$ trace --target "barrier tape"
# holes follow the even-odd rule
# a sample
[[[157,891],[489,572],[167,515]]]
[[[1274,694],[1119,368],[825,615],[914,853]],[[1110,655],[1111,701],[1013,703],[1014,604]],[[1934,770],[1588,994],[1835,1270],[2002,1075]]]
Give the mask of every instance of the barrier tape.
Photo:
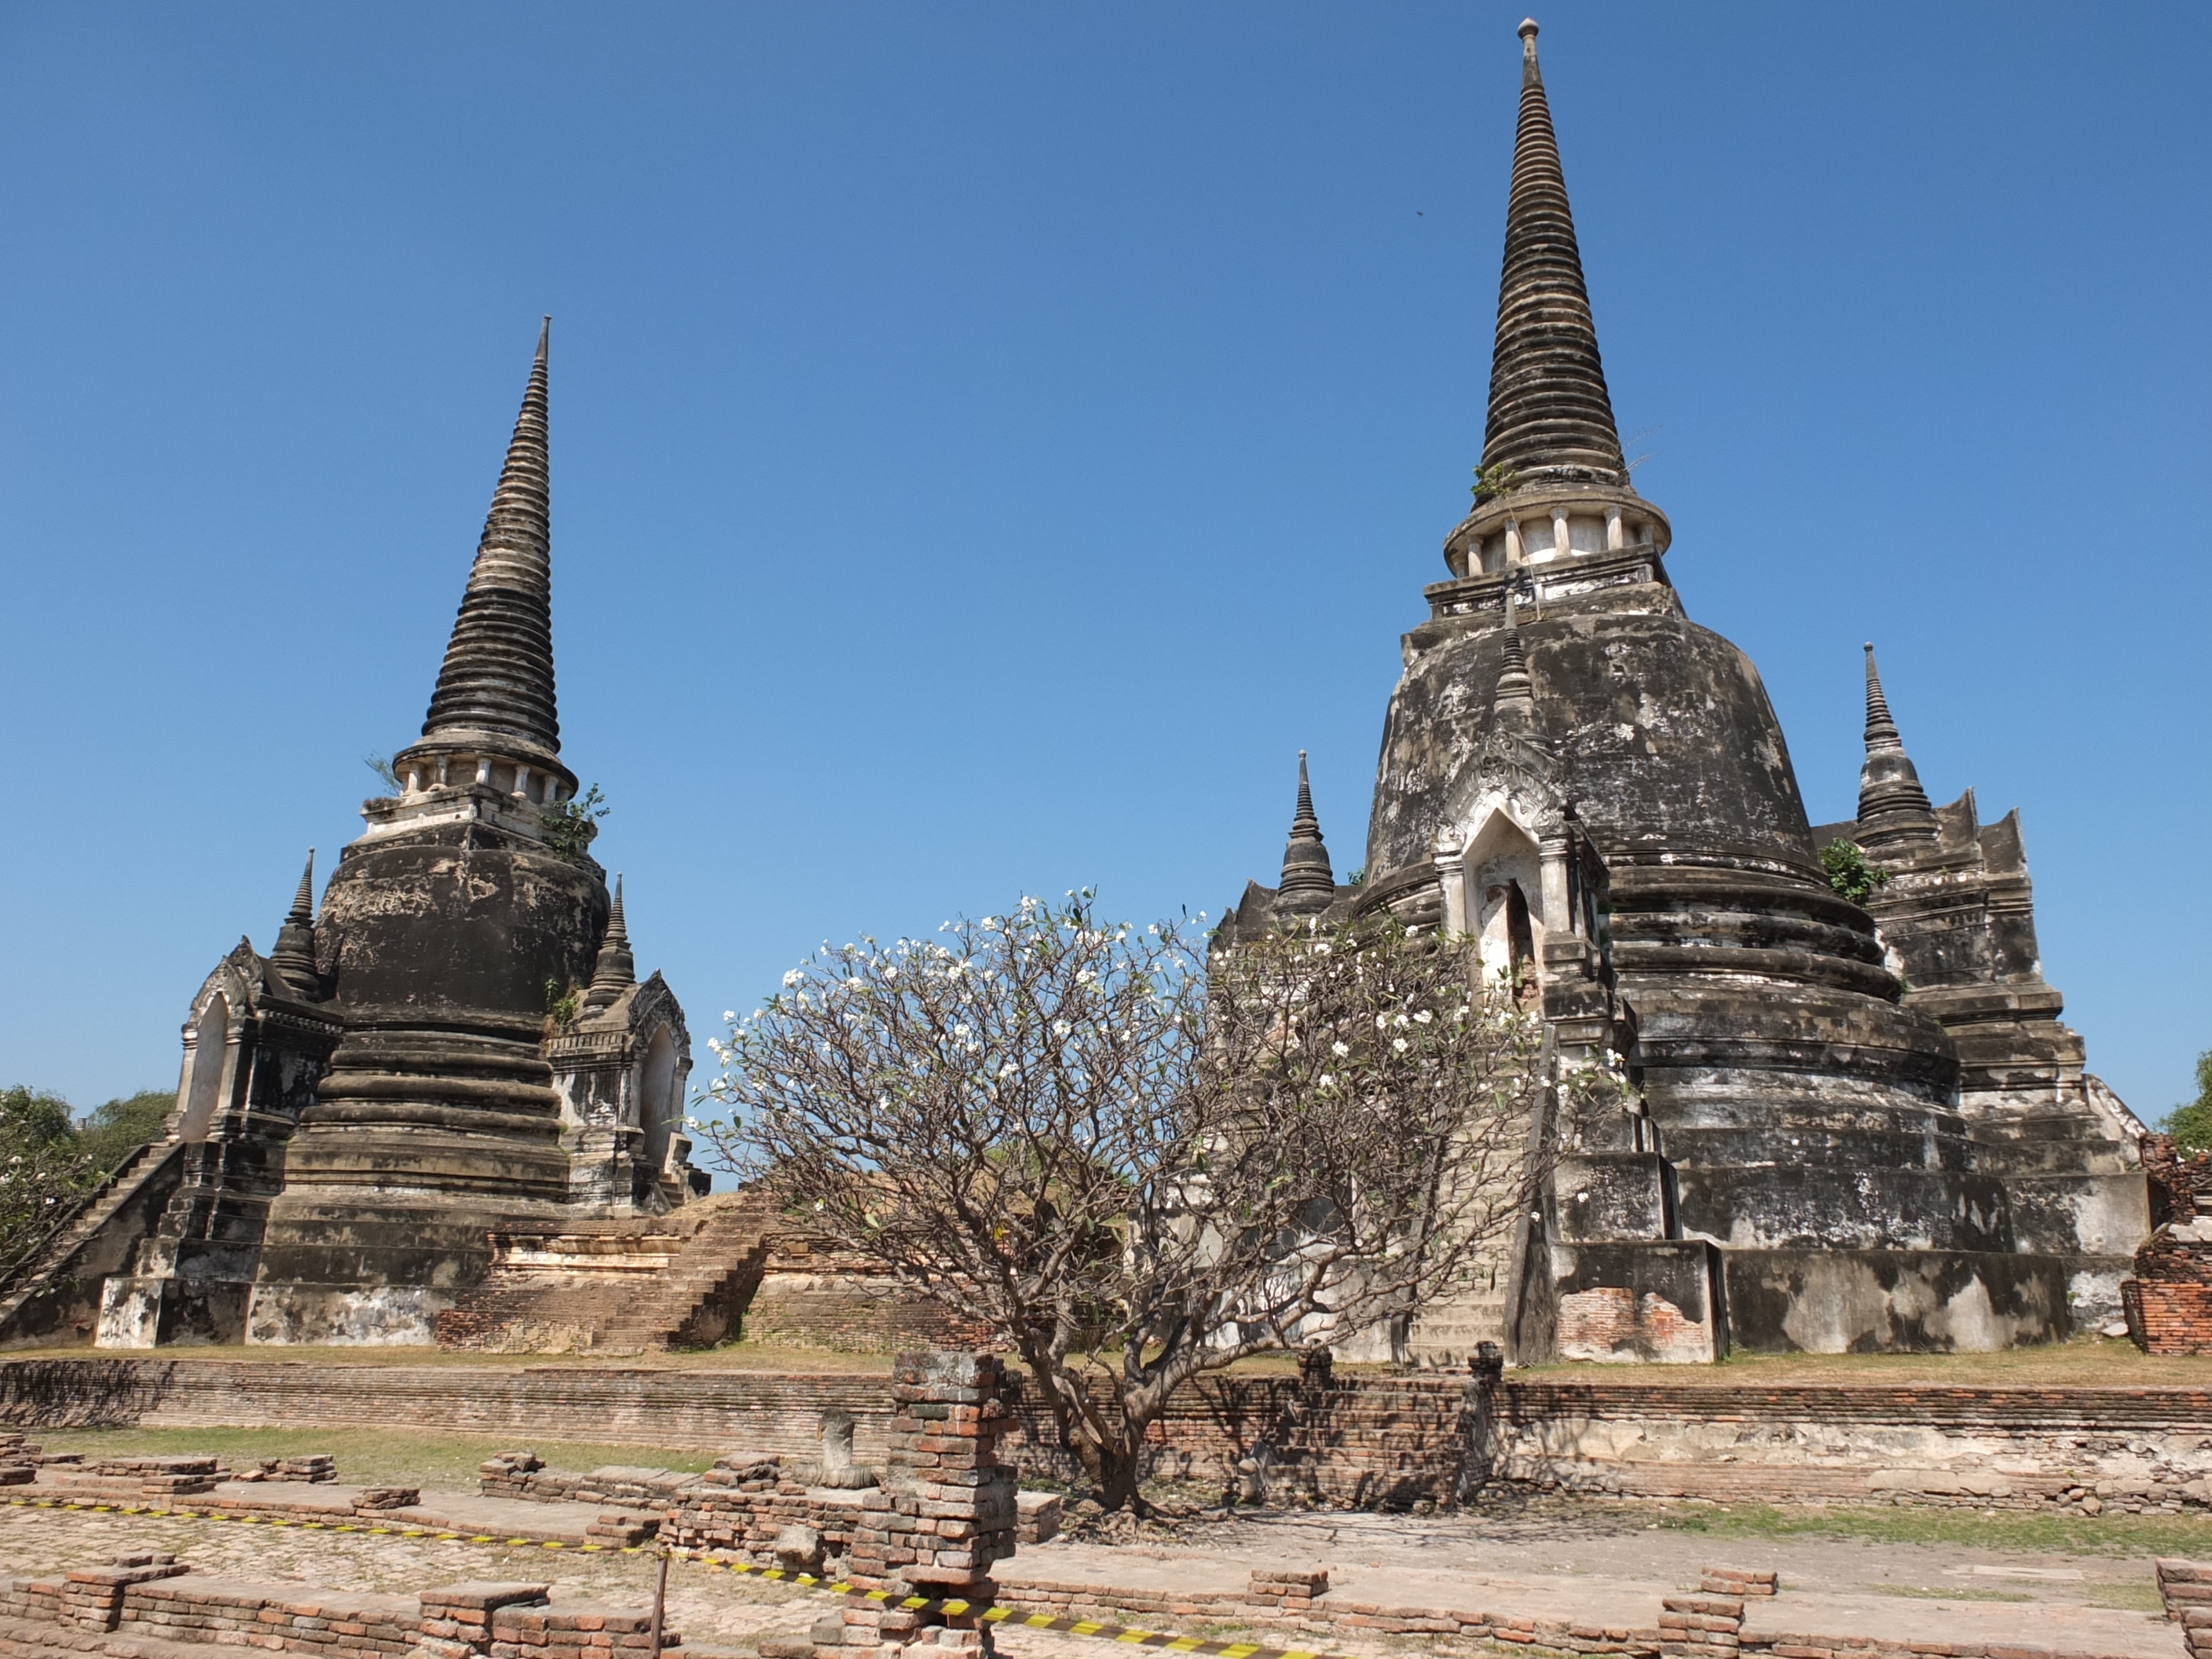
[[[785,1583],[801,1589],[890,1610],[975,1618],[983,1624],[1101,1638],[1129,1646],[1233,1659],[1347,1659],[1347,1656],[1170,1634],[1065,1615],[1027,1614],[1004,1606],[979,1607],[961,1598],[925,1598],[824,1580],[815,1575],[761,1566],[684,1547],[669,1546],[671,1558],[742,1576]],[[46,1498],[12,1498],[0,1500],[4,1505],[183,1519],[212,1520],[290,1528],[578,1553],[654,1554],[657,1547],[611,1545],[514,1538],[420,1527],[389,1527],[235,1513]]]

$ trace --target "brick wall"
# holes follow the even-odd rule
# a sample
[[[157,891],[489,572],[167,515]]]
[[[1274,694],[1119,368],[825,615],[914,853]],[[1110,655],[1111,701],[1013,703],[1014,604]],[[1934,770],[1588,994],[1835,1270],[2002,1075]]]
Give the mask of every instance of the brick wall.
[[[2212,1355],[2212,1283],[2129,1279],[2121,1284],[2122,1305],[2132,1337],[2149,1354]]]
[[[1158,1473],[1322,1503],[1394,1505],[1441,1501],[1486,1477],[1622,1496],[1901,1502],[1978,1507],[2172,1510],[2212,1504],[2212,1389],[2196,1388],[1755,1387],[1740,1383],[1510,1379],[1486,1398],[1460,1377],[1344,1376],[1320,1389],[1283,1373],[1208,1380],[1184,1393],[1153,1435]],[[432,1367],[301,1364],[166,1357],[0,1363],[0,1422],[51,1428],[92,1419],[116,1425],[381,1426],[395,1421],[435,1422],[453,1431],[613,1441],[807,1460],[819,1456],[824,1413],[851,1413],[855,1460],[880,1467],[892,1419],[884,1376],[848,1373],[795,1374],[577,1365]],[[1070,1478],[1049,1425],[1018,1407],[1005,1454],[1037,1474]]]
[[[138,1555],[39,1579],[0,1579],[0,1652],[99,1651],[98,1638],[149,1638],[233,1650],[243,1647],[331,1659],[614,1659],[649,1647],[649,1611],[578,1603],[551,1605],[544,1584],[465,1584],[444,1586],[412,1595],[362,1595],[295,1586],[263,1586],[208,1577],[163,1556]],[[680,1647],[680,1634],[664,1632],[663,1647]]]
[[[988,1334],[962,1322],[942,1307],[875,1269],[866,1259],[827,1249],[814,1241],[789,1236],[775,1241],[740,1323],[744,1339],[769,1345],[846,1352],[891,1353],[902,1350],[988,1347]]]

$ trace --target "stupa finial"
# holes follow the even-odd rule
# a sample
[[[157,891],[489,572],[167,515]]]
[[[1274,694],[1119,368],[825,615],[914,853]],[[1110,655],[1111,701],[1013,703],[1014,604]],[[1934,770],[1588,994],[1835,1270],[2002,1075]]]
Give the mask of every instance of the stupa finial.
[[[313,848],[309,848],[304,870],[289,908],[269,957],[267,975],[279,994],[304,1000],[319,1000],[323,985],[316,962],[316,945],[313,928]]]
[[[1482,466],[1486,474],[1513,477],[1516,488],[1559,481],[1595,483],[1626,489],[1630,481],[1606,383],[1551,116],[1537,58],[1537,23],[1530,18],[1518,27],[1523,44],[1523,77],[1512,170]]]
[[[556,761],[560,745],[551,636],[550,541],[549,316],[544,319],[526,388],[422,731],[425,738],[460,737],[535,763]]]
[[[1306,751],[1299,751],[1298,786],[1293,822],[1285,852],[1278,891],[1283,898],[1296,901],[1298,905],[1319,908],[1334,897],[1335,884],[1332,865],[1312,802]]]
[[[623,906],[622,874],[617,873],[605,933],[596,958],[592,978],[582,1003],[586,1012],[596,1012],[612,1005],[635,981],[635,962],[627,933]]]
[[[1858,811],[1858,842],[1869,851],[1938,840],[1937,825],[1932,808],[1904,745],[1883,692],[1872,642],[1865,643],[1866,716],[1864,732],[1865,757],[1862,771]]]

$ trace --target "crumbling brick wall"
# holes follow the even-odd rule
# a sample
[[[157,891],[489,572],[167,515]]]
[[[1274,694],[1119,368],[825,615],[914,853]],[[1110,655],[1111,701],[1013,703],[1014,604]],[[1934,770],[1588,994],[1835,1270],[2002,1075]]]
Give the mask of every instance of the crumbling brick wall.
[[[740,1323],[744,1340],[771,1346],[866,1352],[987,1346],[990,1334],[890,1277],[864,1256],[836,1251],[821,1242],[788,1235],[775,1240]]]
[[[1015,1553],[1017,1471],[1000,1460],[1000,1444],[1012,1421],[1009,1382],[1001,1359],[988,1355],[939,1351],[899,1354],[895,1361],[892,1393],[896,1408],[883,1486],[863,1492],[862,1515],[854,1531],[848,1576],[857,1583],[952,1599],[955,1605],[928,1613],[857,1604],[817,1621],[813,1633],[817,1659],[842,1659],[854,1650],[883,1649],[909,1654],[982,1646],[983,1633],[977,1615],[996,1598],[991,1567]]]
[[[234,1650],[241,1647],[328,1659],[620,1659],[627,1653],[643,1659],[650,1643],[650,1611],[576,1603],[552,1605],[544,1583],[474,1583],[442,1586],[412,1595],[364,1595],[295,1586],[264,1586],[212,1577],[166,1556],[142,1554],[35,1579],[0,1579],[0,1650],[99,1652],[99,1638],[147,1638]],[[662,1647],[680,1650],[680,1633],[663,1631]]]

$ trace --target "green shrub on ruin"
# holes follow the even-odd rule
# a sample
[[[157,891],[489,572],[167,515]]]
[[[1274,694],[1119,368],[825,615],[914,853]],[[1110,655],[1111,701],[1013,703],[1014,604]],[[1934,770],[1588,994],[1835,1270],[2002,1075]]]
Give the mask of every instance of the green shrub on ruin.
[[[1890,880],[1889,873],[1869,864],[1858,846],[1846,840],[1838,839],[1820,849],[1819,857],[1830,885],[1838,894],[1851,902],[1863,905]]]

